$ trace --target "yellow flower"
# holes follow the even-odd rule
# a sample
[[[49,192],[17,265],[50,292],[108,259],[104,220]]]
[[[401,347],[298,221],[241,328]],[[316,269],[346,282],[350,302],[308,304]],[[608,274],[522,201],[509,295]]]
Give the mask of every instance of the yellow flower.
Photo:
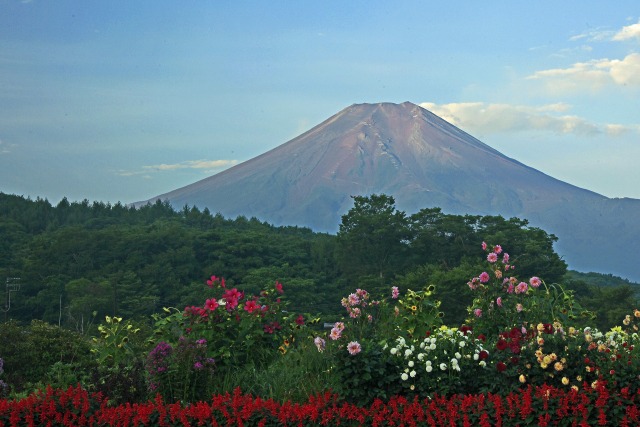
[[[548,356],[550,356],[552,361],[558,360],[557,359],[557,355],[554,353],[552,353]]]
[[[591,372],[591,368],[589,366],[585,366],[587,367],[585,368],[587,372]]]
[[[544,325],[541,323],[540,322],[537,326],[537,331],[539,332],[543,332],[544,330]]]
[[[640,318],[640,310],[636,309],[634,311],[634,315],[636,318]]]
[[[582,381],[582,378],[579,374],[576,378],[576,380],[580,382]]]
[[[537,337],[537,344],[541,346],[544,345],[544,339],[541,337]]]
[[[579,390],[578,386],[574,385],[570,388],[572,388],[572,390],[576,391],[580,391]]]
[[[284,346],[280,346],[278,349],[281,354],[285,354],[287,351],[287,350]]]
[[[545,369],[549,366],[545,363],[543,362],[541,363],[540,364],[540,365],[542,369]]]
[[[591,342],[593,338],[592,338],[591,334],[585,334],[585,341],[590,343]]]
[[[521,383],[525,384],[524,383],[526,382],[526,378],[522,373],[519,377],[520,384]]]
[[[417,306],[413,305],[412,307],[411,305],[411,309],[414,313],[417,309]]]
[[[569,327],[569,335],[575,335],[576,333],[576,329],[573,327]]]
[[[569,379],[567,377],[563,377],[562,380],[561,379],[563,385],[568,385],[569,383]]]
[[[543,360],[544,364],[548,365],[549,364],[553,361],[552,360],[551,356],[547,355],[545,356],[544,356]]]
[[[597,387],[598,383],[598,382],[596,379],[594,382],[592,382],[591,386],[594,390]]]
[[[554,369],[559,372],[559,371],[563,370],[564,367],[562,363],[558,362],[557,361],[554,365]]]

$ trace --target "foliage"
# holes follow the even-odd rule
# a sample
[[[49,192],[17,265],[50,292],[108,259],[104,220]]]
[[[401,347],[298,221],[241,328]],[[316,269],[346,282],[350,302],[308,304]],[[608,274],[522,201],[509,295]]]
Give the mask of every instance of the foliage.
[[[21,326],[16,321],[11,321],[0,324],[0,356],[4,361],[4,380],[13,393],[30,392],[44,386],[41,381],[47,381],[58,386],[63,387],[80,382],[85,383],[87,374],[93,366],[93,361],[90,355],[90,345],[82,335],[34,319],[29,326]]]
[[[334,362],[332,370],[339,379],[337,389],[342,397],[351,402],[366,404],[375,399],[386,399],[403,390],[399,380],[399,365],[393,361],[392,354],[386,351],[388,346],[387,338],[401,333],[409,337],[421,335],[427,330],[441,325],[441,314],[439,310],[439,302],[432,299],[433,287],[429,287],[419,292],[408,290],[401,300],[400,291],[395,285],[387,297],[377,300],[372,299],[368,291],[360,288],[340,301],[348,314],[342,321],[336,322],[330,332],[324,337],[316,336],[314,340],[319,352],[326,352],[326,357]]]
[[[487,263],[483,272],[469,281],[467,286],[477,295],[469,309],[470,317],[467,321],[479,332],[493,335],[502,331],[517,327],[528,327],[541,321],[551,322],[568,320],[574,322],[578,315],[589,316],[574,300],[572,293],[558,284],[547,285],[545,281],[536,276],[529,278],[528,282],[522,281],[512,274],[515,267],[508,253],[504,251],[501,245],[490,246],[483,242],[482,246],[486,253]]]
[[[166,398],[192,401],[203,392],[212,392],[217,381],[242,367],[250,366],[261,371],[279,357],[296,347],[299,335],[304,333],[306,320],[304,315],[286,311],[287,305],[284,299],[283,285],[278,281],[252,298],[236,288],[227,287],[226,279],[213,276],[206,283],[213,294],[206,298],[202,306],[187,306],[183,312],[167,310],[168,316],[156,316],[156,336],[164,339],[147,356],[147,366],[153,391],[158,391]]]
[[[4,398],[4,397],[8,396],[9,386],[3,381],[5,380],[0,379],[0,398]],[[4,370],[4,361],[1,357],[0,360],[0,376],[3,374]]]
[[[384,283],[383,279],[397,272],[399,262],[403,259],[409,237],[409,223],[405,213],[395,209],[395,200],[392,196],[374,194],[368,197],[360,196],[353,196],[354,206],[342,219],[337,237],[339,252],[340,267],[348,273],[349,277],[373,275],[378,277]]]
[[[140,401],[146,397],[147,391],[144,366],[140,355],[144,352],[144,342],[137,337],[142,329],[129,320],[123,322],[123,318],[106,316],[104,322],[98,326],[99,337],[93,337],[91,351],[95,357],[96,365],[91,374],[91,383],[95,390],[109,396],[111,401],[117,403]]]

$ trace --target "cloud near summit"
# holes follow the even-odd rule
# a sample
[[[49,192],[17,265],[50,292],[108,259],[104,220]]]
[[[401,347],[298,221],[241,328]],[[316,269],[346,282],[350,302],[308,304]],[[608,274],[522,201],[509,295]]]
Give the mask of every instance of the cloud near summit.
[[[523,132],[527,131],[550,132],[561,134],[574,134],[582,136],[592,136],[603,134],[614,136],[629,132],[638,132],[637,128],[615,124],[603,124],[593,123],[583,118],[572,115],[561,114],[572,109],[568,104],[558,103],[534,107],[522,105],[504,104],[496,104],[475,102],[439,104],[424,102],[419,105],[451,123],[473,134],[483,135],[510,132]]]
[[[162,172],[179,170],[184,169],[202,169],[204,173],[209,173],[218,172],[237,164],[238,160],[207,160],[201,159],[199,160],[192,160],[169,164],[164,163],[160,164],[142,166],[142,169],[137,171],[118,171],[118,175],[124,176],[147,175],[152,172]]]

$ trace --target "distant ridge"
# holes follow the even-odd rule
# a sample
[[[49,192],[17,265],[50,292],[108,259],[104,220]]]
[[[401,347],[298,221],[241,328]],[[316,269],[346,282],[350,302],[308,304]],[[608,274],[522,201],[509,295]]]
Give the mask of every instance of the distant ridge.
[[[640,282],[640,199],[611,199],[553,178],[504,155],[430,112],[412,103],[401,103],[353,104],[299,136],[263,154],[203,180],[136,204],[140,205],[157,200],[167,200],[176,208],[194,205],[230,217],[241,215],[258,218],[273,224],[306,226],[318,231],[336,232],[343,213],[353,206],[350,196],[383,193],[395,196],[398,208],[411,213],[426,207],[441,207],[445,213],[514,216],[528,219],[531,224],[559,236],[557,249],[572,269],[616,274]]]

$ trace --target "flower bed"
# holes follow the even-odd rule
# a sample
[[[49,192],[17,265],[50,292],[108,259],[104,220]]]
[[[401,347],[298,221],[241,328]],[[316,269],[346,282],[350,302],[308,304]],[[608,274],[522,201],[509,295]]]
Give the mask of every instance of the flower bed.
[[[608,425],[612,426],[636,426],[640,424],[640,393],[630,395],[627,389],[609,390],[604,383],[594,388],[585,383],[580,390],[565,390],[545,385],[537,387],[530,386],[504,396],[490,394],[441,396],[437,395],[427,399],[395,397],[386,402],[376,399],[370,406],[362,407],[347,403],[330,393],[314,397],[303,403],[281,403],[244,394],[237,388],[233,394],[215,395],[210,400],[184,405],[180,403],[167,403],[158,395],[155,400],[144,403],[113,406],[99,394],[90,394],[79,386],[65,390],[50,389],[16,401],[0,400],[0,427],[37,426],[269,426],[313,426],[317,425],[372,426],[588,426]]]

